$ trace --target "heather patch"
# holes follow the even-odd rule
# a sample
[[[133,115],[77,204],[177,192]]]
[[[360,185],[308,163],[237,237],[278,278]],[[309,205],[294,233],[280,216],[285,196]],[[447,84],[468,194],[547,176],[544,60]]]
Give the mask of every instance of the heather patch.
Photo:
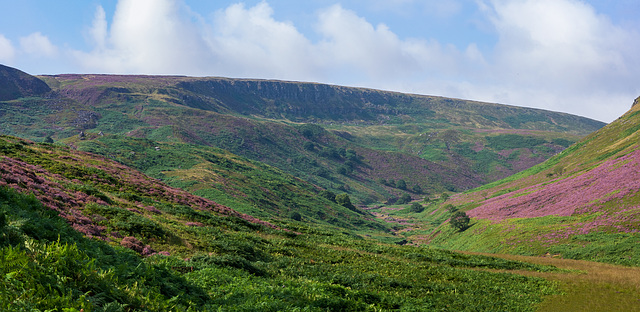
[[[576,213],[595,212],[602,203],[633,196],[640,188],[640,150],[622,157],[604,162],[595,168],[587,172],[558,180],[554,183],[547,184],[542,187],[537,185],[510,193],[489,199],[479,207],[469,211],[469,216],[494,220],[501,220],[507,218],[527,218],[551,215],[568,216]]]

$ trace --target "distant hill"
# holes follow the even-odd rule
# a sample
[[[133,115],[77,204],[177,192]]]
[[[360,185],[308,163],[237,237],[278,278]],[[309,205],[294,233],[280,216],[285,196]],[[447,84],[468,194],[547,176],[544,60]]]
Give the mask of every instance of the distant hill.
[[[640,237],[640,155],[640,97],[628,112],[612,123],[592,134],[545,162],[513,176],[453,197],[445,203],[466,211],[476,222],[471,228],[460,234],[434,232],[430,240],[435,244],[457,249],[538,255],[548,253],[570,258],[603,261],[631,265],[640,265],[640,249],[637,243]]]
[[[8,67],[0,64],[0,101],[14,100],[20,98],[32,96],[39,96],[51,91],[48,85],[38,78],[30,75],[14,68]]]
[[[103,140],[97,135],[142,138],[161,143],[182,143],[222,148],[234,154],[267,164],[333,193],[348,193],[357,205],[396,201],[405,195],[414,199],[449,192],[463,191],[502,178],[540,163],[604,124],[590,119],[548,111],[454,99],[311,83],[205,77],[118,75],[57,75],[40,77],[53,89],[46,97],[26,97],[7,102],[0,106],[0,132],[39,141],[50,139],[83,150],[99,151],[103,156],[120,155],[120,150],[95,149],[90,142]],[[93,139],[81,139],[78,135],[82,132]],[[162,172],[150,173],[160,179]]]

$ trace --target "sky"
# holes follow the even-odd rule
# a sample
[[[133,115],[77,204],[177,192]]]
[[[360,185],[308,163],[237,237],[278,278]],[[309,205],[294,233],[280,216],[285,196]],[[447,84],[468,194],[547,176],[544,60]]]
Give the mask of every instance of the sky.
[[[15,67],[33,75],[75,73],[155,74],[273,79],[316,82],[458,98],[544,109],[578,115],[610,123],[626,112],[640,92],[640,0],[304,0],[197,1],[193,0],[0,0],[0,64]]]

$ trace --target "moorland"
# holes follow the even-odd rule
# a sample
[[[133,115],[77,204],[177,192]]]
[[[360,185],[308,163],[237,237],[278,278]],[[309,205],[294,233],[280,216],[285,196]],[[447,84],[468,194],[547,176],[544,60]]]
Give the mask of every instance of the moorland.
[[[639,305],[640,275],[638,173],[639,99],[627,113],[609,125],[579,116],[492,103],[311,83],[213,77],[88,75],[34,76],[0,65],[0,269],[4,280],[0,287],[0,310],[100,311],[535,311],[634,310]]]

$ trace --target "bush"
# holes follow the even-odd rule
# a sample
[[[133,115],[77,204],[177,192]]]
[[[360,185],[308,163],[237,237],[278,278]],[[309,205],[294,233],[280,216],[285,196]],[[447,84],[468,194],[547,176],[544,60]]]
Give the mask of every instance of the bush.
[[[411,197],[410,195],[405,193],[404,195],[403,193],[396,203],[399,204],[406,204],[410,202],[411,201]]]
[[[417,203],[413,203],[410,208],[410,211],[415,213],[419,213],[423,211],[424,211],[424,207],[421,204]]]
[[[450,220],[450,224],[459,231],[463,231],[467,229],[469,227],[470,219],[466,213],[462,211],[458,211],[453,214],[453,215]]]
[[[416,194],[422,194],[422,189],[420,185],[417,184],[412,187],[412,191]]]
[[[458,209],[453,205],[452,204],[448,204],[443,207],[447,210],[447,211],[451,213],[455,213]]]
[[[349,196],[347,195],[349,194],[340,194],[335,197],[337,203],[344,207],[345,207],[353,211],[358,212],[357,208],[352,204]]]
[[[302,219],[302,215],[300,213],[296,212],[292,212],[290,215],[290,218],[293,220],[297,221],[301,221]]]

